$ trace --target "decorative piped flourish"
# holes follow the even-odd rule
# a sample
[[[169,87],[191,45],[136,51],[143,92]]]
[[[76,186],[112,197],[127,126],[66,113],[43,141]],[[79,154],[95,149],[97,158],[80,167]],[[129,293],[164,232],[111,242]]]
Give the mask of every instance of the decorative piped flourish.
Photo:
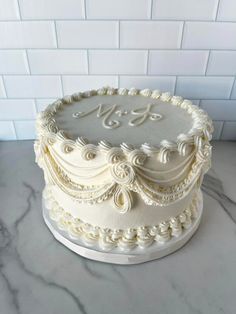
[[[142,124],[148,119],[149,119],[152,121],[159,121],[163,117],[162,115],[157,113],[151,112],[152,104],[148,104],[146,108],[142,108],[136,109],[131,111],[131,114],[138,116],[137,117],[133,119],[130,120],[128,124],[131,126],[138,126]]]
[[[109,149],[107,153],[107,160],[109,164],[112,164],[117,163],[125,159],[125,157],[124,153],[121,148],[116,147],[112,147],[114,148]]]
[[[100,118],[104,116],[102,123],[103,127],[108,129],[112,129],[116,128],[120,126],[120,121],[115,120],[111,120],[109,119],[116,109],[117,107],[116,103],[112,106],[108,108],[104,109],[104,104],[99,104],[99,105],[92,109],[87,112],[79,112],[73,113],[72,117],[78,119],[84,117],[85,117],[92,113],[97,111],[97,118]]]
[[[125,161],[120,161],[122,162],[115,163],[110,169],[113,180],[118,184],[130,186],[134,182],[135,178],[135,171],[131,164],[129,162]]]
[[[119,127],[120,125],[121,127],[121,122],[116,120],[112,120],[110,119],[113,113],[117,114],[120,118],[126,115],[130,112],[127,110],[116,110],[119,106],[115,104],[105,109],[105,104],[99,104],[99,105],[92,109],[86,112],[81,112],[81,111],[73,113],[72,117],[77,119],[85,117],[97,111],[97,116],[95,117],[100,118],[104,116],[102,124],[104,128],[110,129],[114,129]],[[158,104],[149,104],[145,107],[140,108],[130,111],[131,115],[134,115],[138,117],[131,119],[128,123],[128,125],[134,127],[134,126],[138,126],[142,124],[148,119],[152,121],[158,121],[164,117],[160,114],[153,112],[151,112],[151,108]],[[150,93],[148,92],[146,97],[151,96],[151,91]],[[144,95],[146,95],[145,92]]]
[[[91,144],[86,144],[88,145],[83,146],[81,150],[81,155],[83,159],[87,160],[91,160],[95,158],[97,153],[97,147],[95,145]]]
[[[120,229],[105,229],[98,226],[94,226],[74,217],[63,209],[53,197],[49,185],[44,191],[43,195],[45,200],[46,207],[49,211],[49,215],[52,220],[56,222],[57,226],[61,229],[67,231],[71,238],[81,240],[85,245],[94,246],[98,245],[103,250],[108,251],[117,248],[126,251],[130,251],[136,247],[145,248],[151,245],[160,244],[160,245],[180,236],[188,229],[192,226],[198,216],[198,207],[201,200],[200,193],[196,191],[190,203],[178,216],[172,217],[169,220],[163,221],[156,225],[146,226],[141,226],[136,228]],[[117,194],[118,202],[122,202],[122,196]]]
[[[128,110],[117,110],[115,113],[120,117],[127,115],[129,112]]]
[[[131,191],[123,186],[118,185],[114,193],[113,198],[113,202],[115,207],[119,212],[123,214],[126,213],[131,210],[133,203],[133,199]]]
[[[48,148],[42,152],[36,144],[35,147],[36,157],[40,166],[45,169],[45,173],[48,179],[52,184],[56,184],[62,191],[74,199],[79,203],[89,204],[96,204],[113,198],[114,207],[124,213],[131,209],[133,196],[137,192],[147,205],[160,206],[166,206],[173,204],[186,196],[194,187],[199,185],[203,175],[210,166],[210,158],[211,154],[210,145],[205,144],[200,152],[196,154],[196,159],[193,163],[195,152],[192,152],[186,160],[181,163],[181,171],[177,171],[179,166],[172,168],[173,175],[167,180],[155,177],[158,175],[163,175],[163,171],[161,172],[146,167],[144,157],[148,158],[142,151],[136,150],[129,150],[128,147],[108,149],[107,154],[107,162],[98,167],[92,164],[84,169],[83,166],[73,177],[79,181],[75,182],[70,173],[68,173],[66,168],[62,168],[62,163],[58,156],[53,156]],[[77,182],[94,182],[102,173],[106,180],[94,186],[92,183],[85,186]],[[90,143],[83,147],[88,150],[88,155],[87,159],[93,159],[95,153]],[[119,198],[114,199],[114,195],[115,191],[124,192],[119,194]],[[187,176],[179,180],[180,176],[187,172]],[[171,183],[178,181],[175,185]]]
[[[133,183],[135,179],[135,171],[131,164],[129,162],[125,161],[119,161],[121,162],[114,163],[111,167],[110,169],[112,178],[117,185],[113,198],[113,203],[116,209],[121,213],[125,213],[130,210],[131,210],[133,202],[133,198],[130,189],[133,185]]]

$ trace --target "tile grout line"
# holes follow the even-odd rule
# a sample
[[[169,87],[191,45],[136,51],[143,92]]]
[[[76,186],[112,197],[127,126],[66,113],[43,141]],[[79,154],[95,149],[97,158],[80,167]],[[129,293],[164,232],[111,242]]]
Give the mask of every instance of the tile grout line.
[[[74,77],[75,76],[83,77],[84,75],[85,77],[92,76],[115,76],[118,74],[114,72],[115,73],[98,73],[82,74],[76,73],[78,74],[72,73],[46,73],[42,74],[42,73],[35,74],[35,73],[31,75],[27,74],[17,74],[19,73],[11,74],[1,74],[7,77],[24,77],[22,78],[29,77],[58,77],[61,75],[70,76]],[[162,77],[168,77],[172,78],[178,76],[178,77],[195,78],[205,78],[205,75],[194,74],[190,75],[182,74],[175,75],[177,74],[148,74],[148,76],[145,74],[132,74],[122,73],[119,75],[129,77],[142,77],[146,78],[151,77],[155,78]],[[220,78],[218,79],[227,78],[233,78],[234,80],[235,76],[233,75],[208,75],[207,78]]]
[[[207,76],[207,72],[210,59],[211,51],[210,49],[208,52],[207,62],[206,60],[206,66],[205,70],[204,75]]]
[[[15,122],[16,121],[12,120],[12,123],[15,136],[17,140],[19,140],[18,135],[16,129]]]
[[[59,47],[58,40],[57,27],[55,19],[53,22],[54,26],[55,37],[56,41],[56,48],[54,49],[58,50]]]
[[[236,83],[235,84],[236,80],[236,76],[235,75],[233,82],[229,96],[230,101],[232,98],[231,99],[232,96],[232,92],[233,94],[234,87]]]
[[[121,44],[120,46],[120,44],[121,39],[120,41],[121,37],[120,28],[121,30],[120,20],[118,20],[118,47],[120,51]]]
[[[182,31],[181,36],[180,45],[179,49],[182,50],[183,46],[182,48],[183,44],[183,41],[185,29],[185,21],[183,21],[182,27]]]
[[[22,17],[21,10],[19,2],[19,0],[17,0],[17,5],[20,19],[22,22]],[[19,21],[19,20],[18,19],[18,21]]]
[[[6,87],[4,75],[1,75],[0,78],[2,78],[2,82],[4,90],[4,92],[6,97],[2,99],[6,99],[7,98],[8,100],[8,95]]]
[[[36,116],[38,112],[39,112],[38,109],[36,98],[33,99],[34,103],[34,108],[36,112]]]
[[[53,21],[54,27],[55,36],[56,42],[56,51],[58,51],[59,44],[58,41],[57,27],[56,20]],[[59,74],[60,80],[61,90],[62,96],[63,98],[64,92],[63,81],[62,76],[63,75]]]
[[[153,5],[153,0],[151,0],[150,5],[150,15],[149,13],[150,18],[148,19],[153,20],[153,9],[154,3]]]
[[[27,63],[29,74],[30,76],[32,73],[29,60],[28,49],[25,49],[25,52]]]
[[[83,0],[84,12],[84,19],[87,20],[87,6],[86,3],[87,5],[86,1],[87,0]]]
[[[178,76],[175,76],[175,82],[174,91],[174,95],[176,95],[177,84]]]
[[[87,71],[89,77],[90,74],[90,65],[89,54],[89,50],[88,48],[86,52],[87,60]]]
[[[146,23],[155,22],[160,23],[171,22],[183,22],[183,20],[184,19],[180,19],[154,18],[152,16],[152,19],[148,18],[135,18],[129,19],[125,18],[119,20],[126,22],[148,22]],[[64,22],[70,21],[79,22],[85,21],[88,22],[110,22],[114,21],[113,22],[117,20],[117,18],[105,18],[101,19],[97,18],[88,18],[85,20],[85,18],[58,18],[55,20]],[[31,18],[22,18],[21,20],[17,19],[1,19],[0,22],[10,22],[8,23],[15,22],[49,22],[53,21],[53,18],[39,18],[35,19]],[[235,20],[223,20],[201,19],[196,20],[192,19],[186,19],[184,20],[185,22],[196,23],[212,23],[217,22],[218,24],[227,23],[235,23]]]
[[[159,47],[150,49],[149,47],[143,48],[136,47],[130,48],[124,48],[122,47],[121,49],[115,48],[99,48],[95,47],[91,48],[91,46],[89,49],[95,51],[107,51],[105,52],[112,51],[135,51],[133,52],[142,51],[148,51],[146,50],[155,51],[171,51],[175,52],[182,51],[193,51],[191,52],[200,51],[204,52],[210,50],[214,52],[214,51],[221,52],[228,52],[228,51],[232,52],[236,52],[236,47],[234,48],[221,48],[223,49],[215,48],[181,48],[161,48]],[[9,48],[4,47],[0,47],[0,51],[4,51],[8,50],[15,51],[22,51],[26,49],[31,50],[35,50],[44,51],[48,50],[51,51],[55,50],[56,51],[71,50],[84,51],[88,49],[88,48],[84,47],[76,47],[78,48],[72,47],[48,47],[45,48],[33,47],[24,48],[20,47],[16,48],[15,46],[14,48],[8,47]]]
[[[219,137],[220,140],[222,137],[223,131],[225,124],[225,120],[223,120],[223,121],[220,132]]]
[[[60,77],[61,88],[62,92],[62,97],[63,97],[65,92],[64,89],[63,79],[62,75],[58,76]]]
[[[216,9],[216,13],[214,21],[217,22],[218,22],[217,18],[218,19],[219,10],[220,2],[222,0],[218,0],[217,6]]]
[[[150,75],[149,74],[150,67],[149,63],[150,65],[149,59],[150,61],[150,50],[147,51],[147,55],[146,70],[146,76]]]
[[[16,119],[12,120],[6,119],[0,120],[0,122],[6,121],[7,122],[13,122],[11,121],[18,122],[30,122],[28,121],[32,122],[36,121],[36,118],[32,119],[33,118],[26,119],[28,118],[24,119]]]

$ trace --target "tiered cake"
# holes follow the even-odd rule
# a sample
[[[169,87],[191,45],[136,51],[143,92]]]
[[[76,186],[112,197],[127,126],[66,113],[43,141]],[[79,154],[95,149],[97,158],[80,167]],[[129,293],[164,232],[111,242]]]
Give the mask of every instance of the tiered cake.
[[[204,174],[210,166],[211,152],[210,140],[213,129],[211,121],[205,112],[187,100],[158,91],[106,87],[101,89],[78,93],[57,100],[40,113],[37,119],[37,132],[38,138],[35,143],[36,160],[44,172],[46,185],[43,196],[44,219],[56,238],[75,252],[89,258],[108,262],[128,264],[138,263],[164,256],[181,247],[192,235],[198,227],[202,211],[202,199],[200,188]]]

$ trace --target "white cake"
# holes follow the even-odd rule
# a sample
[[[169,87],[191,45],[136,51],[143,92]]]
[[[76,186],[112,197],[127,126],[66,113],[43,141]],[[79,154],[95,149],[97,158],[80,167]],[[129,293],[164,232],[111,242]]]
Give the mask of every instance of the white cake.
[[[200,221],[202,202],[200,188],[203,176],[210,166],[211,152],[210,140],[213,129],[211,121],[205,112],[181,97],[150,90],[102,88],[100,89],[66,96],[50,105],[37,117],[37,132],[38,138],[35,143],[36,160],[43,170],[46,183],[44,193],[45,205],[44,216],[47,224],[57,239],[76,252],[89,258],[116,263],[138,263],[163,256],[179,248],[192,236]]]

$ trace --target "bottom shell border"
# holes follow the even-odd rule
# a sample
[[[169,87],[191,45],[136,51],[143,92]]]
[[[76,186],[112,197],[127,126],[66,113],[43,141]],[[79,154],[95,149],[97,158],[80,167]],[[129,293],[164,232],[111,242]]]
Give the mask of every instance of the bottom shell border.
[[[197,211],[198,215],[190,227],[183,232],[179,237],[174,237],[165,243],[156,243],[151,245],[150,247],[144,248],[137,247],[132,250],[132,252],[126,252],[118,248],[108,251],[103,250],[97,246],[91,247],[85,245],[81,240],[77,239],[71,239],[67,232],[59,229],[55,221],[50,219],[48,210],[46,207],[44,199],[42,197],[42,201],[43,217],[45,222],[47,226],[55,238],[61,243],[72,251],[86,258],[102,262],[108,263],[128,265],[133,264],[137,264],[142,263],[161,258],[174,252],[179,249],[187,243],[191,238],[197,230],[201,220],[203,209],[203,200],[202,193],[203,192],[199,191],[197,206]]]

